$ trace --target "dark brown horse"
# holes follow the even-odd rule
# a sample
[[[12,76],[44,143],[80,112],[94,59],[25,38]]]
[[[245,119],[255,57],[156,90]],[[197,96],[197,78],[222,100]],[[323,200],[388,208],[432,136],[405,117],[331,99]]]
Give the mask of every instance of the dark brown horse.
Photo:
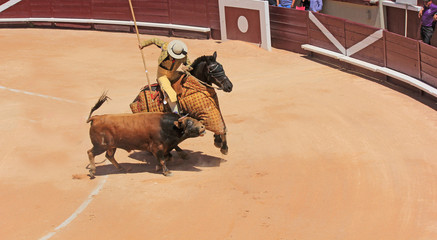
[[[231,93],[233,86],[231,82],[225,73],[222,65],[216,61],[217,52],[210,56],[202,56],[196,59],[192,64],[192,69],[189,74],[182,72],[178,72],[179,75],[178,80],[172,83],[172,87],[176,92],[178,97],[178,101],[183,114],[187,114],[192,117],[200,121],[205,125],[206,129],[214,133],[214,145],[219,148],[222,154],[228,154],[228,149],[226,135],[226,127],[219,106],[217,95],[215,89]],[[155,111],[170,111],[163,103],[163,94],[156,83],[150,92],[148,86],[144,87],[131,105],[131,108],[134,113],[144,111],[154,112]],[[179,152],[182,150],[178,147],[174,148]]]

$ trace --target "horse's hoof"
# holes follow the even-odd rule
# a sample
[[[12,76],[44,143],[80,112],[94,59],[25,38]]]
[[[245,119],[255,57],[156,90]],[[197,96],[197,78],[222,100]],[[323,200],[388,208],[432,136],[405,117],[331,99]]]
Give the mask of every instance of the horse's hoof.
[[[163,172],[163,175],[167,177],[173,176],[173,173],[170,171],[165,171],[167,172]]]
[[[220,148],[222,147],[222,140],[220,136],[218,135],[216,136],[215,134],[214,139],[214,143],[215,147]]]
[[[227,147],[225,148],[221,148],[220,151],[223,155],[227,155],[228,153],[228,148]]]

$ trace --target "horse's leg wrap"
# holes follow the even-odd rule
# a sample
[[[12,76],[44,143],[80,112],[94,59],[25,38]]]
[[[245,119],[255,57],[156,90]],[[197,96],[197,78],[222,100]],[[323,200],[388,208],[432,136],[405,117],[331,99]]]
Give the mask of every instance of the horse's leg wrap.
[[[214,134],[214,143],[215,147],[220,148],[221,148],[222,144],[222,140],[219,134]]]
[[[179,156],[183,159],[187,159],[188,157],[187,153],[186,153],[178,146],[177,145],[174,149],[176,150]]]
[[[226,155],[228,153],[228,149],[226,137],[226,133],[225,133],[221,135],[220,136],[220,137],[222,141],[221,149],[220,150],[222,154]]]

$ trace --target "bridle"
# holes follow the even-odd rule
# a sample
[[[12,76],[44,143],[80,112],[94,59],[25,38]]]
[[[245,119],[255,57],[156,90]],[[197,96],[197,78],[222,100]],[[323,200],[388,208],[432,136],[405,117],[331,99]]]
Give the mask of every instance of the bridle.
[[[207,68],[207,78],[212,78],[221,83],[218,79],[226,76],[223,68],[219,63],[215,62],[215,63],[206,66]],[[222,90],[222,87],[216,87],[203,81],[198,79],[199,82],[204,85],[208,87],[213,88],[218,90]]]

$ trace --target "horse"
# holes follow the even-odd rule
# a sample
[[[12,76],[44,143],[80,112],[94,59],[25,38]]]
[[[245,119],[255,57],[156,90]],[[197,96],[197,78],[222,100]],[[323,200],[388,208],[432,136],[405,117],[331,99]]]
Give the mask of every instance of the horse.
[[[196,58],[191,65],[192,69],[189,74],[178,71],[179,76],[176,81],[172,82],[172,86],[178,97],[178,102],[183,112],[205,124],[206,129],[214,133],[214,144],[225,156],[228,152],[228,148],[226,136],[226,126],[220,110],[217,96],[215,89],[227,92],[231,92],[233,88],[233,84],[226,75],[222,65],[216,61],[217,54],[215,51],[212,55],[206,55]],[[149,90],[149,86],[145,86],[130,105],[131,109],[133,113],[144,111],[155,112],[168,112],[171,110],[164,103],[164,96],[158,84],[151,85],[152,91]],[[177,146],[175,150],[181,153],[181,149]]]

